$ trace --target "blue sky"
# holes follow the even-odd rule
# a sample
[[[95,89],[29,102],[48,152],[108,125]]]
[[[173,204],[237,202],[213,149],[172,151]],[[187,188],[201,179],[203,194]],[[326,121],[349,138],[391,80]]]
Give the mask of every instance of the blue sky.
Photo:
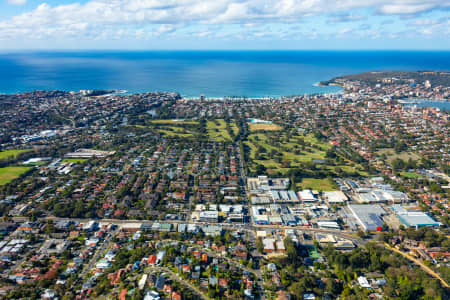
[[[450,50],[450,0],[207,0],[47,0],[0,0],[0,49],[181,49],[417,49]]]

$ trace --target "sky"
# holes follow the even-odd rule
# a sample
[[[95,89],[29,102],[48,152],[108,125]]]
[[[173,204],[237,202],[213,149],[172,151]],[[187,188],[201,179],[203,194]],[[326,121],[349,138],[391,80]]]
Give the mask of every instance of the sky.
[[[17,49],[31,50],[44,49],[134,49],[138,50],[181,49],[297,49],[301,50],[316,49],[375,49],[450,50],[450,0],[77,0],[0,0],[0,50]]]

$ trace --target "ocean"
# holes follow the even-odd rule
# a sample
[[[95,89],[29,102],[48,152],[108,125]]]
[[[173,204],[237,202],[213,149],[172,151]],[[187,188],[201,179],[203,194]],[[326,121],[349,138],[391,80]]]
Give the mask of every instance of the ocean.
[[[441,110],[450,111],[450,102],[448,101],[437,101],[422,99],[414,99],[410,100],[411,103],[406,102],[404,105],[422,107],[433,107],[441,109]]]
[[[450,70],[450,51],[64,51],[24,52],[0,52],[0,93],[13,93],[37,90],[57,90],[75,91],[86,89],[120,89],[133,93],[151,91],[163,91],[178,92],[186,97],[196,97],[203,94],[207,97],[241,96],[256,97],[338,92],[340,87],[318,87],[316,83],[337,76],[377,70]]]

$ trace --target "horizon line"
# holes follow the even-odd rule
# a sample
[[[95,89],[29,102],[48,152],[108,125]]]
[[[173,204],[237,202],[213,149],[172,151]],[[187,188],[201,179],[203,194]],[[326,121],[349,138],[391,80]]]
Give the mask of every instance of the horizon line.
[[[343,49],[339,48],[335,49],[268,49],[250,49],[246,48],[236,49],[203,49],[197,48],[175,49],[135,49],[131,48],[127,49],[115,48],[44,48],[34,48],[30,49],[18,48],[16,49],[0,49],[0,53],[11,52],[33,52],[44,51],[59,52],[68,51],[72,52],[81,51],[118,51],[141,52],[163,52],[161,51],[170,52],[197,51],[202,52],[217,52],[221,51],[236,52],[240,51],[259,52],[274,52],[278,51],[283,52],[309,52],[313,51],[322,52],[372,52],[380,51],[382,52],[391,51],[402,52],[400,51],[423,52],[450,52],[450,49],[413,49],[415,48],[407,49],[395,48],[391,49],[387,48],[379,49],[375,48],[371,49]]]

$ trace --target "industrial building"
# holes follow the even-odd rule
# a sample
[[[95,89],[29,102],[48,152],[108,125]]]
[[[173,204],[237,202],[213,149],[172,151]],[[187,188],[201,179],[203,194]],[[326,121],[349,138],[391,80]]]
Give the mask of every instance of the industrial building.
[[[392,209],[395,213],[397,217],[405,226],[410,227],[414,227],[417,229],[420,227],[428,226],[433,227],[438,227],[443,224],[436,221],[428,215],[417,208],[412,206],[404,206],[396,204],[391,206]]]
[[[321,233],[316,233],[315,236],[316,240],[322,245],[332,244],[336,249],[341,250],[351,250],[355,248],[355,244],[350,240],[335,236],[331,234]]]
[[[290,182],[289,178],[269,178],[266,176],[259,176],[256,178],[248,178],[247,181],[248,187],[250,191],[250,193],[254,194],[263,193],[272,190],[286,190],[289,186]]]
[[[339,230],[340,228],[339,224],[335,221],[317,221],[317,224],[319,228],[324,229],[332,229]]]
[[[218,213],[217,211],[213,211],[209,210],[211,211],[201,211],[199,217],[200,221],[203,222],[212,222],[217,223],[218,221]]]
[[[341,191],[324,191],[323,194],[324,198],[326,199],[329,204],[336,204],[343,203],[348,200],[347,196]]]
[[[359,201],[365,203],[387,203],[389,202],[394,203],[398,203],[408,201],[407,195],[401,192],[392,190],[373,189],[363,188],[359,188],[356,196]]]
[[[312,190],[304,190],[299,192],[298,193],[299,197],[302,202],[315,202],[317,200],[316,198],[311,191]]]
[[[362,230],[367,231],[373,231],[377,230],[382,227],[384,223],[381,217],[387,213],[384,210],[380,205],[362,204],[358,204],[356,205],[348,205],[348,207],[358,222]]]

